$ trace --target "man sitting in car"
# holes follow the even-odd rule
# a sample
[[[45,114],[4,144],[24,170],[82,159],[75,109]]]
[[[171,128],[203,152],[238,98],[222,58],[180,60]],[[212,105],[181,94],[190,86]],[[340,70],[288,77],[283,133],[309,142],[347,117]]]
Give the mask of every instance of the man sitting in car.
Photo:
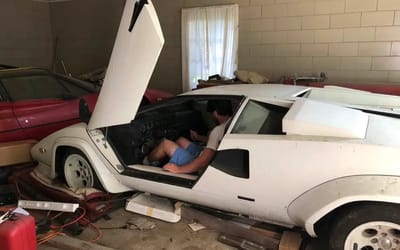
[[[191,131],[191,139],[194,141],[206,142],[206,146],[204,148],[183,137],[179,137],[176,141],[165,139],[157,146],[152,151],[147,158],[149,162],[153,162],[163,160],[166,156],[170,157],[169,162],[164,165],[162,169],[175,173],[193,173],[207,166],[213,158],[216,150],[225,132],[226,126],[232,114],[232,103],[228,100],[217,100],[214,107],[211,111],[212,116],[219,125],[212,129],[207,137],[200,135],[196,131]]]

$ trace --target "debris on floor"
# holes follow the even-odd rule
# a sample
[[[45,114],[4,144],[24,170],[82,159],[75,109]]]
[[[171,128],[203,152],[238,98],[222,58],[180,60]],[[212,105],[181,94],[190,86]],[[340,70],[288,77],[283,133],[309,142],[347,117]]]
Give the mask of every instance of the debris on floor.
[[[222,234],[218,239],[222,242],[240,249],[260,249],[283,250],[299,250],[301,245],[302,239],[300,233],[288,231],[284,231],[275,226],[274,227],[275,230],[270,230],[252,225],[245,224],[231,219],[227,219],[216,216],[194,208],[184,204],[181,208],[182,217],[186,219],[200,223],[209,228],[217,230]]]
[[[132,218],[127,221],[128,228],[131,229],[137,229],[141,231],[151,230],[155,228],[156,226],[156,224],[144,218],[140,218],[140,217],[138,218]]]
[[[65,235],[59,235],[59,236],[52,239],[47,242],[47,246],[50,246],[60,250],[83,250],[81,249],[88,250],[114,250],[114,248],[111,248],[85,241],[72,237]]]

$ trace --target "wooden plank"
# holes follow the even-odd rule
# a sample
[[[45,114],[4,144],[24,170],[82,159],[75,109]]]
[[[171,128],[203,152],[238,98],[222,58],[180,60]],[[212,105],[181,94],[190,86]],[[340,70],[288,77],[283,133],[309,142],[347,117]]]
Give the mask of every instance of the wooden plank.
[[[301,235],[298,233],[297,232],[285,231],[282,236],[281,240],[279,244],[279,250],[299,250],[301,245],[302,239]]]
[[[72,250],[115,250],[115,249],[103,246],[85,241],[75,238],[70,237],[65,235],[60,235],[50,240],[46,243],[47,246],[51,246],[55,247],[59,249]]]
[[[269,237],[265,236],[264,234],[254,230],[241,226],[236,223],[216,217],[188,206],[182,206],[181,211],[181,216],[186,219],[190,220],[194,220],[209,228],[214,229],[222,233],[234,236],[240,237],[249,241],[253,242],[262,246],[266,249],[277,250],[278,248],[279,240]]]
[[[22,140],[24,141],[20,141],[0,143],[0,167],[1,167],[31,162],[32,160],[30,152],[31,147],[38,141],[32,140]]]

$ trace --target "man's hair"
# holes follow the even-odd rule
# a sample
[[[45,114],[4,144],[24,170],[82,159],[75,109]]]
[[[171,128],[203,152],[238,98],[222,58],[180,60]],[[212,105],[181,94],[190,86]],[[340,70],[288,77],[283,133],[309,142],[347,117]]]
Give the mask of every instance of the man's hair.
[[[230,100],[210,100],[209,103],[210,104],[207,109],[210,112],[216,111],[219,115],[230,116],[232,115],[232,105]]]

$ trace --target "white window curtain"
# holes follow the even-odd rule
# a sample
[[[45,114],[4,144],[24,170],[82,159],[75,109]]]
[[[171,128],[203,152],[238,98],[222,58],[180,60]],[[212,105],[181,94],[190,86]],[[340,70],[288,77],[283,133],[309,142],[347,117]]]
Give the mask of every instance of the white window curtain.
[[[238,29],[238,22],[239,8],[236,3],[235,5],[226,5],[195,8],[182,9],[182,80],[183,84],[182,88],[184,92],[192,89],[196,87],[198,79],[206,79],[210,76],[217,74],[228,78],[232,78],[234,72],[237,68]]]

